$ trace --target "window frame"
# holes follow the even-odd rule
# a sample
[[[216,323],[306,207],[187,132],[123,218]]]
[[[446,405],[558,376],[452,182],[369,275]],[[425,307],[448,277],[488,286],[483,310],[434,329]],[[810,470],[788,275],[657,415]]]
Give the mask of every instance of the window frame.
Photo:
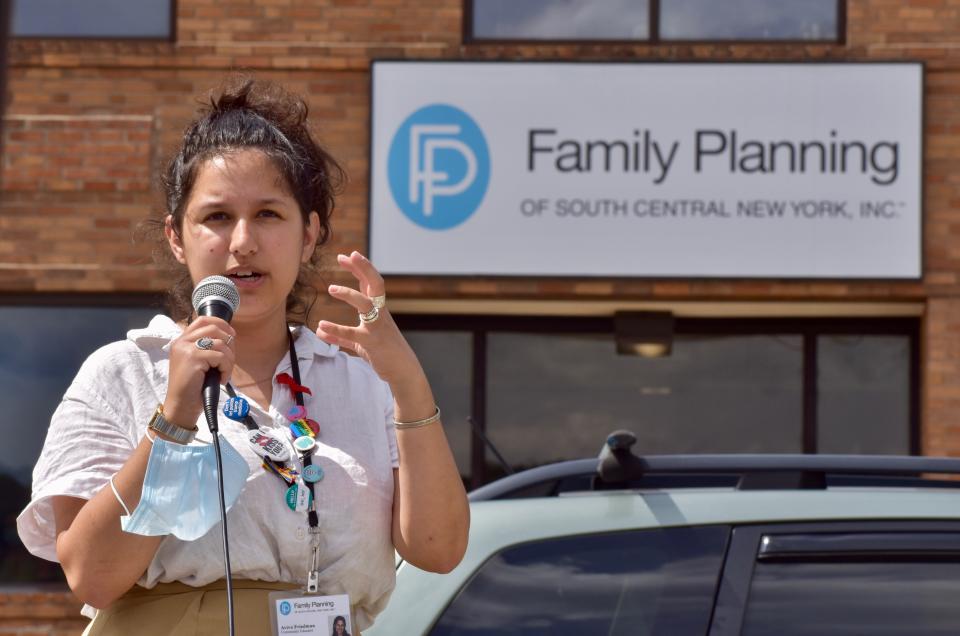
[[[9,36],[10,40],[33,41],[56,40],[76,41],[80,42],[89,41],[120,42],[144,42],[173,43],[177,41],[177,18],[178,0],[166,0],[169,4],[169,34],[165,36],[100,35],[77,35],[61,34],[23,35],[15,33],[13,15],[15,1],[28,2],[30,0],[13,0],[8,8],[9,14]]]
[[[566,45],[603,46],[685,44],[695,45],[712,44],[739,45],[810,45],[845,46],[847,42],[847,0],[835,0],[837,9],[836,19],[837,29],[837,39],[810,40],[796,39],[663,39],[660,34],[660,4],[662,0],[648,0],[649,21],[649,37],[645,39],[580,39],[574,38],[538,39],[520,38],[512,39],[479,37],[474,35],[474,8],[476,0],[463,0],[462,31],[462,42],[467,45]]]
[[[690,318],[676,317],[674,323],[674,335],[711,335],[715,336],[748,335],[799,335],[803,338],[802,364],[802,453],[818,453],[817,350],[817,337],[827,335],[890,335],[908,337],[910,351],[908,374],[908,451],[912,456],[921,454],[920,417],[920,320],[915,318]],[[582,317],[550,316],[395,314],[394,318],[401,330],[444,331],[459,331],[473,334],[470,412],[473,424],[480,432],[474,431],[470,453],[470,487],[475,489],[489,482],[486,465],[487,449],[480,435],[486,433],[487,371],[487,335],[493,332],[506,332],[542,334],[614,334],[613,316]]]
[[[919,545],[923,533],[938,532],[960,533],[960,521],[879,521],[865,520],[852,522],[827,522],[772,524],[739,526],[733,528],[710,626],[708,636],[739,636],[744,624],[755,567],[759,560],[763,535],[799,534],[876,533],[887,532],[916,534]]]

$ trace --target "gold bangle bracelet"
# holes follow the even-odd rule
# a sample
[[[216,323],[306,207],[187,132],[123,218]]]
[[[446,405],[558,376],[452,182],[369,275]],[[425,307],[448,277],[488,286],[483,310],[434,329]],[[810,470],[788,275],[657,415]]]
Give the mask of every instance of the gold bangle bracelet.
[[[402,422],[394,419],[394,425],[397,430],[401,430],[422,427],[439,421],[441,414],[439,407],[436,405],[434,414],[424,419],[408,422]]]

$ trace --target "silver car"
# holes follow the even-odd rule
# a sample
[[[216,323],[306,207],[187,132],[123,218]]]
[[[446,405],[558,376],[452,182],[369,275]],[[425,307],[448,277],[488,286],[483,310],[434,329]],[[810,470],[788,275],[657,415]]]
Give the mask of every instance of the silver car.
[[[471,540],[464,560],[452,573],[437,576],[398,561],[397,587],[388,606],[365,636],[593,635],[604,636],[942,636],[960,634],[960,481],[930,479],[932,473],[960,474],[959,459],[919,457],[798,455],[637,457],[631,453],[632,435],[620,431],[608,438],[600,457],[545,466],[502,479],[471,493]]]

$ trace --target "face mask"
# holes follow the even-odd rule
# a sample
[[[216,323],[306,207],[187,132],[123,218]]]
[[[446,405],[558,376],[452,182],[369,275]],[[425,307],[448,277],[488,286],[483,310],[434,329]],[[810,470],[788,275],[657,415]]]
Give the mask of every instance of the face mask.
[[[156,438],[149,457],[139,504],[130,516],[120,516],[121,526],[125,532],[148,536],[171,534],[184,541],[192,541],[205,535],[220,519],[216,459],[213,444],[183,445]],[[249,473],[248,462],[220,435],[220,442],[224,475],[224,499],[228,511],[239,497]]]

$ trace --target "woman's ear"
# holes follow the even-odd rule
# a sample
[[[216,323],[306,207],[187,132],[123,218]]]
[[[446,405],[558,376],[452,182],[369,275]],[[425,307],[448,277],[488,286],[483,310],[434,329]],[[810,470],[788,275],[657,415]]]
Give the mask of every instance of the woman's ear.
[[[309,262],[314,252],[320,229],[320,223],[319,214],[314,211],[310,213],[308,223],[305,228],[301,261],[303,263]]]
[[[173,220],[171,215],[167,215],[164,222],[164,232],[172,253],[177,261],[182,264],[186,264],[186,260],[184,254],[184,250],[181,238],[175,230],[173,226]]]

